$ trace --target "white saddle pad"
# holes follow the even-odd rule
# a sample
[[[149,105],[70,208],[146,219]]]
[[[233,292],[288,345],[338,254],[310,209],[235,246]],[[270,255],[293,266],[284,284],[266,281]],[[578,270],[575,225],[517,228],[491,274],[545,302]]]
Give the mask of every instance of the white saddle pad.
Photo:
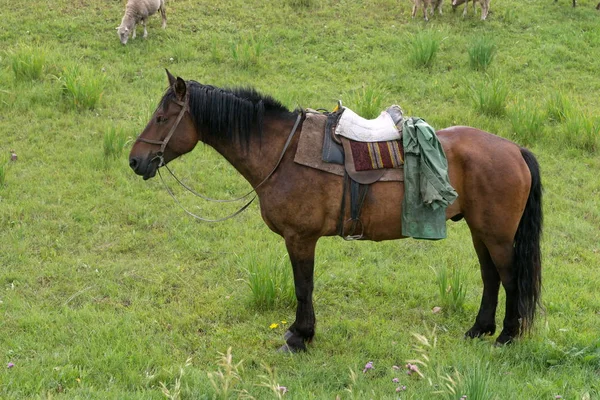
[[[401,138],[401,133],[394,123],[394,121],[388,112],[384,111],[376,118],[371,120],[365,119],[344,106],[344,110],[338,122],[335,133],[353,140],[363,142],[375,142],[382,141],[397,140]]]

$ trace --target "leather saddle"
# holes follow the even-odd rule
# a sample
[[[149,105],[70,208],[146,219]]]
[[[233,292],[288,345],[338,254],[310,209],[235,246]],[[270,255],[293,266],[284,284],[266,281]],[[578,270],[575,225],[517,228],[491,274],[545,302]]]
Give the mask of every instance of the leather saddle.
[[[350,140],[373,143],[400,139],[402,134],[403,114],[402,109],[396,105],[391,106],[374,119],[365,119],[346,107],[342,107],[340,101],[335,110],[327,115],[322,154],[323,162],[334,163],[344,165],[347,173],[356,182],[362,184],[370,184],[379,180],[385,174],[385,169],[378,169],[357,171],[350,146]]]

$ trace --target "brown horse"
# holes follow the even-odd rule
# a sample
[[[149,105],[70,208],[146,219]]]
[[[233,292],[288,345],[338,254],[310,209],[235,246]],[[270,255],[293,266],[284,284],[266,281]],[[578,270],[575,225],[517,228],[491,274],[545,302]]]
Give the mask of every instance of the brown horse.
[[[297,164],[293,161],[299,136],[289,132],[301,132],[304,113],[300,110],[290,111],[272,97],[262,95],[251,89],[222,89],[174,77],[167,71],[169,86],[151,119],[132,147],[129,158],[130,168],[145,179],[153,178],[159,167],[192,150],[199,140],[211,146],[231,163],[257,191],[263,219],[270,229],[284,238],[292,265],[297,301],[296,319],[286,334],[286,349],[293,351],[304,350],[315,333],[315,316],[312,300],[315,248],[319,237],[336,235],[339,231],[342,193],[344,186],[342,177]],[[460,196],[446,211],[446,218],[456,221],[464,218],[470,229],[473,243],[479,260],[484,289],[480,308],[474,324],[465,334],[471,338],[494,334],[496,329],[495,316],[501,282],[506,292],[506,310],[502,331],[496,341],[501,344],[508,343],[530,327],[540,303],[541,277],[540,237],[542,228],[542,188],[538,164],[532,153],[507,140],[471,127],[457,126],[436,132],[448,159],[450,181]],[[401,182],[378,182],[371,185],[363,205],[361,219],[364,225],[364,239],[377,241],[401,238],[401,209],[404,187]],[[345,205],[346,215],[350,207]]]

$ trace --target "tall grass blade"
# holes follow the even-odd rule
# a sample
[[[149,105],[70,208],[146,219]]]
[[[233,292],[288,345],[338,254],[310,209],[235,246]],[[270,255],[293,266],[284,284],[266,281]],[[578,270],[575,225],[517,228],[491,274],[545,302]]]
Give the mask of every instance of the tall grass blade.
[[[567,115],[574,112],[574,107],[569,99],[561,91],[556,91],[550,95],[546,102],[546,111],[548,119],[552,122],[559,123],[563,123],[567,119]]]
[[[272,253],[267,253],[266,257],[259,257],[256,253],[251,253],[243,258],[243,262],[247,267],[247,277],[246,282],[251,291],[251,299],[253,304],[257,309],[264,310],[269,310],[278,307],[285,307],[292,306],[295,302],[295,290],[290,266],[285,263],[287,256],[279,257]]]
[[[103,145],[103,152],[105,159],[115,159],[119,158],[122,154],[125,146],[126,140],[126,135],[121,131],[113,127],[112,127],[104,134]]]
[[[369,118],[369,119],[377,117],[383,110],[384,106],[384,101],[387,96],[385,89],[379,86],[362,86],[361,88],[351,92],[348,97],[348,107],[352,108],[355,112],[365,118]]]
[[[503,117],[506,113],[508,93],[508,87],[504,82],[498,79],[488,79],[481,84],[472,86],[472,98],[475,109],[482,114],[494,117]]]
[[[546,119],[545,116],[536,105],[532,105],[524,103],[518,103],[508,110],[508,117],[511,123],[513,135],[514,135],[513,139],[521,145],[530,145],[535,144],[544,139],[544,124]]]
[[[94,110],[98,104],[102,96],[105,85],[105,79],[103,75],[93,73],[92,71],[84,69],[80,69],[78,65],[75,65],[64,68],[62,75],[58,79],[61,85],[62,94],[68,105],[73,108],[79,110]]]
[[[438,52],[440,43],[438,35],[430,31],[423,31],[418,33],[412,37],[411,46],[410,45],[409,55],[414,65],[418,68],[431,68]]]
[[[470,65],[472,69],[480,71],[485,71],[493,61],[496,53],[496,46],[494,41],[490,38],[486,36],[482,36],[475,39],[468,49],[468,52],[470,61]]]
[[[42,48],[35,48],[28,46],[24,46],[13,52],[12,54],[11,66],[17,80],[25,81],[30,80],[38,80],[42,78],[46,57],[46,51]]]

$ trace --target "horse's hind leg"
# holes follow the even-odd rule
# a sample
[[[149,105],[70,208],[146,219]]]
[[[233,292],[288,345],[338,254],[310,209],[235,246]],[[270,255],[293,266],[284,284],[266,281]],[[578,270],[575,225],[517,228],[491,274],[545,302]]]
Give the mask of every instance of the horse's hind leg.
[[[496,328],[495,317],[498,300],[498,295],[500,283],[500,277],[488,250],[484,243],[479,239],[473,236],[473,242],[480,264],[480,269],[484,288],[480,308],[474,324],[465,334],[466,337],[474,338],[486,335],[494,335]]]
[[[500,344],[505,344],[510,342],[520,334],[520,326],[518,306],[518,300],[519,296],[517,282],[517,277],[514,268],[514,250],[512,241],[507,243],[500,243],[487,246],[496,267],[506,294],[506,298],[505,317],[503,323],[503,330],[495,341]]]
[[[313,277],[314,275],[314,258],[316,243],[315,239],[305,240],[295,237],[286,237],[286,245],[290,259],[292,264],[297,302],[296,320],[290,327],[285,336],[287,347],[284,349],[294,352],[301,350],[306,350],[305,342],[310,342],[314,336],[315,332],[315,316],[313,307],[312,296],[314,285]]]

